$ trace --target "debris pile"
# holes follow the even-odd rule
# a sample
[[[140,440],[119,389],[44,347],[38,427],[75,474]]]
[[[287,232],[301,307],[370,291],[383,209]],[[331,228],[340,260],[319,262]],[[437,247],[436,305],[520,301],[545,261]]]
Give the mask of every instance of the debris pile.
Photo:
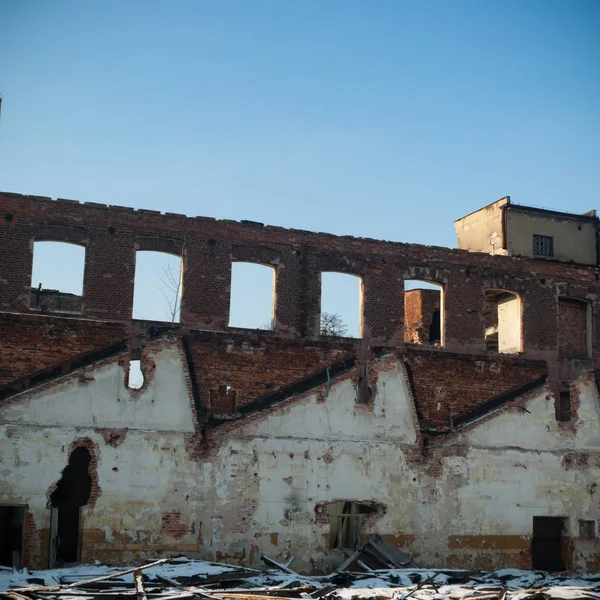
[[[340,570],[326,576],[306,576],[295,573],[290,567],[291,561],[283,565],[265,556],[263,560],[274,569],[262,571],[235,566],[188,559],[184,557],[162,559],[143,566],[126,569],[115,569],[99,565],[40,571],[32,574],[0,570],[0,599],[5,600],[296,600],[349,600],[353,599],[384,600],[506,600],[588,599],[600,600],[600,575],[584,574],[570,575],[508,569],[491,573],[476,571],[423,569],[417,567],[373,569],[369,566],[382,560],[381,551],[387,549],[376,541],[361,548],[346,564],[362,566],[363,572]],[[384,554],[384,559],[390,561],[405,560],[406,555]]]

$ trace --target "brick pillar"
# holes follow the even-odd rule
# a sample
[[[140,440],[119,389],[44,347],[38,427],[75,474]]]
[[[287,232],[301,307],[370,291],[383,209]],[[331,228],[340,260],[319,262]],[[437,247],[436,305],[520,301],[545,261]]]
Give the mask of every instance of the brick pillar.
[[[321,274],[318,257],[306,253],[302,266],[302,282],[303,290],[301,311],[302,317],[301,335],[308,337],[318,337],[320,329],[321,299]]]
[[[404,282],[401,270],[391,266],[387,266],[376,269],[370,266],[363,277],[363,337],[369,340],[369,344],[382,344],[403,345],[404,297]]]
[[[110,228],[104,229],[100,228],[90,233],[89,241],[86,249],[84,283],[84,310],[87,317],[110,320],[132,319],[135,267],[135,235]]]
[[[277,331],[299,335],[303,328],[303,313],[304,285],[303,268],[304,260],[302,250],[287,248],[281,251],[281,258],[279,263],[276,267],[277,271],[275,291],[275,321]]]
[[[481,353],[485,351],[485,330],[482,316],[485,296],[483,280],[480,276],[467,274],[463,270],[456,269],[448,274],[447,281],[444,287],[443,300],[443,310],[444,346],[448,351]]]
[[[181,305],[181,323],[190,326],[223,331],[228,327],[229,319],[231,280],[231,244],[225,241],[192,237],[186,241],[183,262],[183,285]]]
[[[31,281],[33,261],[33,234],[31,228],[27,225],[19,222],[19,217],[14,213],[0,215],[0,310],[9,311],[24,312],[29,310]]]

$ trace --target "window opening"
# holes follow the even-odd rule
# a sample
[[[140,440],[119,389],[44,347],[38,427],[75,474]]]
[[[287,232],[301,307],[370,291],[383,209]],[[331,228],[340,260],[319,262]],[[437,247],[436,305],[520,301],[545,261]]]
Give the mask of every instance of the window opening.
[[[590,540],[596,538],[596,522],[592,520],[579,520],[579,539],[584,540]]]
[[[321,272],[321,301],[320,334],[325,336],[358,338],[362,337],[362,279],[358,276],[336,272]]]
[[[332,548],[345,549],[353,549],[359,544],[363,522],[365,515],[373,514],[377,512],[377,508],[372,506],[356,502],[341,501],[330,504],[328,512],[330,528],[330,539]]]
[[[81,298],[83,294],[83,288],[85,257],[85,247],[71,243],[61,242],[40,241],[34,243],[30,304],[31,309],[43,312],[81,313]]]
[[[521,302],[519,296],[511,292],[490,289],[485,291],[484,310],[483,314],[485,326],[485,341],[487,350],[502,353],[513,354],[522,351],[521,316]]]
[[[538,570],[553,571],[560,571],[565,570],[563,554],[563,534],[565,526],[565,519],[562,517],[537,517],[533,516],[532,563],[533,568]]]
[[[21,568],[25,515],[25,507],[21,506],[12,506],[0,505],[0,565],[10,567]]]
[[[51,536],[52,551],[56,564],[74,563],[79,560],[81,522],[81,507],[88,503],[91,492],[92,479],[88,471],[91,460],[90,451],[84,447],[77,447],[73,451],[58,483],[50,498],[52,508],[57,509],[54,529]]]
[[[404,305],[404,339],[406,343],[420,344],[438,346],[442,346],[442,314],[443,310],[442,303],[442,295],[443,289],[441,285],[419,280],[405,280]]]
[[[546,256],[551,257],[554,255],[553,248],[553,237],[540,235],[533,235],[533,254],[536,256]]]
[[[275,300],[274,295],[276,270],[272,267],[260,264],[241,262],[234,262],[232,265],[229,327],[235,327],[257,329],[274,329]]]
[[[560,391],[559,394],[558,400],[555,404],[555,412],[556,420],[560,422],[567,422],[571,420],[571,400],[570,391]]]
[[[133,359],[135,360],[130,360],[128,377],[127,384],[130,389],[136,390],[141,389],[144,383],[144,376],[141,367],[141,360]]]
[[[136,254],[133,311],[133,318],[146,320],[179,323],[180,319],[180,309],[182,290],[182,270],[183,262],[180,256],[154,251],[138,250]]]

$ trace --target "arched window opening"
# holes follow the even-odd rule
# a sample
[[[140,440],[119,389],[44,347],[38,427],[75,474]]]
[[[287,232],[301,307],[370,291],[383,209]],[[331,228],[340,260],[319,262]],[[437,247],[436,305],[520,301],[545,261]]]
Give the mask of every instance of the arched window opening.
[[[362,338],[362,279],[358,276],[336,272],[321,272],[321,301],[320,334],[325,336],[358,338]]]
[[[232,267],[229,327],[235,327],[257,329],[275,329],[275,300],[274,294],[276,271],[273,267],[260,264],[241,262],[233,262]]]
[[[569,298],[559,298],[559,353],[562,358],[588,358],[592,356],[591,321],[591,307],[589,303],[581,300]]]
[[[520,298],[517,294],[503,290],[487,289],[485,293],[484,312],[483,312],[485,328],[485,341],[487,350],[501,353],[514,354],[522,351],[521,312],[521,303]]]
[[[139,389],[143,386],[144,382],[144,376],[141,367],[141,360],[136,359],[130,360],[129,371],[127,381],[128,388],[135,390]]]
[[[408,343],[439,346],[443,345],[443,289],[441,285],[419,280],[405,280],[404,307],[404,341]]]
[[[32,278],[31,283],[30,308],[36,311],[57,313],[80,314],[82,309],[82,302],[85,256],[85,247],[71,243],[46,241],[34,242]]]
[[[176,323],[180,322],[180,309],[182,290],[182,270],[183,262],[180,256],[169,254],[162,252],[139,250],[136,255],[133,312],[133,318],[138,319]]]

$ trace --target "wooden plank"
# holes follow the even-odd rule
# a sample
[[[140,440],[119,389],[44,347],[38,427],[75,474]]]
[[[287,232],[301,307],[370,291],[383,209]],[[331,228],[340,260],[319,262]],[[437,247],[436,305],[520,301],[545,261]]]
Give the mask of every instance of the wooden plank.
[[[146,594],[144,588],[142,570],[138,569],[134,571],[134,578],[136,593],[136,600],[147,600]]]
[[[288,567],[277,562],[267,556],[263,554],[260,559],[266,564],[270,566],[274,567],[280,570],[293,575],[299,575],[296,572],[288,568]]]

